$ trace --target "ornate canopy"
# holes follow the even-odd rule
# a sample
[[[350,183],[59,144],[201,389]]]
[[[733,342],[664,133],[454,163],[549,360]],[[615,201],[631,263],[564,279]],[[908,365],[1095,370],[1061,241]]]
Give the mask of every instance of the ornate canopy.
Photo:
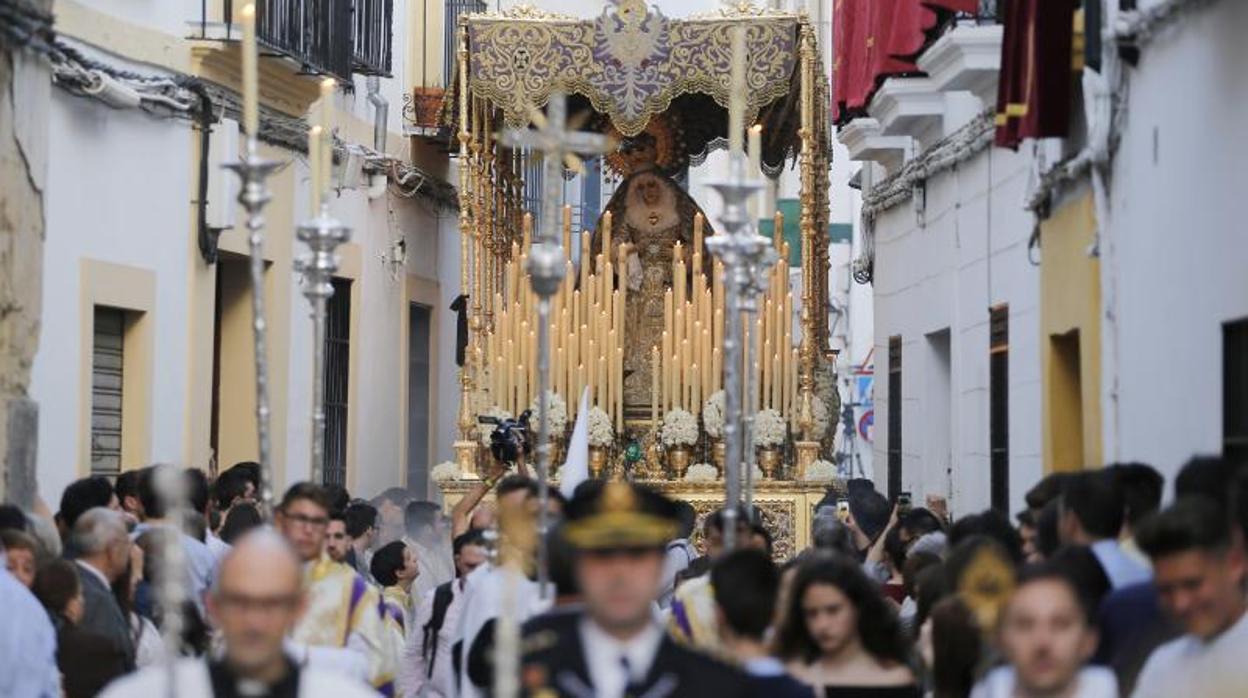
[[[470,96],[487,101],[508,127],[524,127],[530,122],[530,108],[544,106],[555,90],[574,96],[572,108],[590,106],[599,117],[598,127],[612,126],[621,136],[630,137],[640,134],[656,115],[665,114],[678,119],[687,155],[695,161],[726,140],[733,26],[746,25],[748,98],[745,108],[746,123],[763,123],[764,135],[763,161],[772,174],[800,150],[800,37],[809,24],[805,15],[756,8],[748,2],[710,14],[672,20],[641,0],[612,0],[596,18],[584,20],[521,6],[500,14],[472,14],[460,20],[467,47]],[[458,95],[447,95],[447,121],[453,125]],[[825,103],[826,85],[819,84],[817,105]],[[818,140],[827,148],[826,129]]]

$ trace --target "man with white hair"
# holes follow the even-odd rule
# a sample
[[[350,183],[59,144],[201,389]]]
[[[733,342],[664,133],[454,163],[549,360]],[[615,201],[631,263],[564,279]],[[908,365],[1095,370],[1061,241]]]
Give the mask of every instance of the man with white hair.
[[[328,673],[290,657],[284,643],[306,605],[300,560],[281,536],[269,530],[258,530],[243,537],[224,558],[207,603],[208,612],[223,636],[222,651],[213,659],[182,658],[176,665],[175,692],[180,698],[218,698],[249,695],[294,696],[301,698],[375,698],[376,694],[364,684],[335,673]],[[169,675],[167,666],[154,666],[114,683],[101,695],[105,698],[167,695]]]
[[[82,631],[106,638],[126,657],[126,672],[134,669],[135,650],[129,622],[112,591],[112,584],[129,570],[131,543],[122,512],[97,506],[78,517],[72,532],[71,547],[75,552],[84,600],[84,615],[79,627]]]

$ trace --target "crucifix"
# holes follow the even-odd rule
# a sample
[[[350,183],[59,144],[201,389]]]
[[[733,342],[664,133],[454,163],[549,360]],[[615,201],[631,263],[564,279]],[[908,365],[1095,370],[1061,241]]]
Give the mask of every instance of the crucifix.
[[[550,598],[548,551],[547,547],[550,455],[548,418],[550,346],[549,330],[551,297],[557,292],[564,275],[565,254],[558,236],[564,165],[578,171],[583,169],[577,154],[597,154],[610,150],[609,139],[599,134],[567,130],[566,95],[557,92],[550,95],[545,116],[535,108],[530,109],[530,118],[537,129],[508,129],[499,141],[512,148],[521,147],[543,152],[543,189],[540,227],[529,252],[527,267],[533,290],[538,297],[537,369],[538,412],[537,473],[539,489],[538,536],[538,585],[542,599]],[[514,609],[504,607],[499,620],[496,640],[495,695],[506,697],[517,695],[519,630]],[[514,598],[514,575],[509,575],[504,591],[504,606]]]
[[[550,298],[557,292],[564,275],[565,252],[562,248],[558,233],[562,192],[562,170],[565,165],[574,170],[584,170],[576,154],[599,154],[610,150],[609,138],[596,133],[567,130],[566,96],[560,92],[550,95],[545,116],[534,107],[530,117],[537,129],[509,129],[502,136],[501,142],[510,147],[522,147],[543,153],[543,185],[541,219],[538,233],[529,253],[527,267],[533,290],[538,295],[538,412],[539,424],[536,467],[538,476],[540,505],[538,527],[539,538],[538,558],[539,580],[542,596],[546,599],[548,575],[546,552],[549,457],[549,434],[548,415]]]

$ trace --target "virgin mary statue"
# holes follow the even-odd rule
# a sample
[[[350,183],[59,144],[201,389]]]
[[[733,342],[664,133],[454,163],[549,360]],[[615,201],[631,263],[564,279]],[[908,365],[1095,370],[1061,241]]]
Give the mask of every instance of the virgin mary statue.
[[[628,243],[630,252],[625,265],[614,265],[629,289],[625,313],[623,391],[626,413],[632,415],[649,414],[652,388],[651,348],[660,345],[664,328],[664,296],[673,283],[674,244],[681,241],[686,265],[691,261],[694,217],[702,211],[696,202],[667,174],[655,165],[654,139],[644,131],[640,136],[625,141],[613,165],[629,171],[606,206],[613,219],[611,260],[619,260],[619,246]],[[602,251],[602,222],[600,218],[592,240],[593,259]],[[710,274],[710,256],[703,251],[704,271]],[[711,235],[710,225],[704,225],[704,235]]]

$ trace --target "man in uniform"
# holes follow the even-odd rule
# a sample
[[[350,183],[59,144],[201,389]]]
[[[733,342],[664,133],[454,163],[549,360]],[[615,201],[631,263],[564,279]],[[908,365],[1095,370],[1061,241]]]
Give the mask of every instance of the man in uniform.
[[[744,677],[736,670],[672,642],[654,616],[654,602],[661,590],[665,545],[677,534],[677,505],[654,491],[631,484],[594,482],[582,487],[566,509],[565,536],[575,550],[574,568],[585,606],[579,610],[540,616],[525,624],[521,682],[526,695],[545,698],[555,696],[622,698],[626,696],[713,696],[719,698],[749,695]]]

